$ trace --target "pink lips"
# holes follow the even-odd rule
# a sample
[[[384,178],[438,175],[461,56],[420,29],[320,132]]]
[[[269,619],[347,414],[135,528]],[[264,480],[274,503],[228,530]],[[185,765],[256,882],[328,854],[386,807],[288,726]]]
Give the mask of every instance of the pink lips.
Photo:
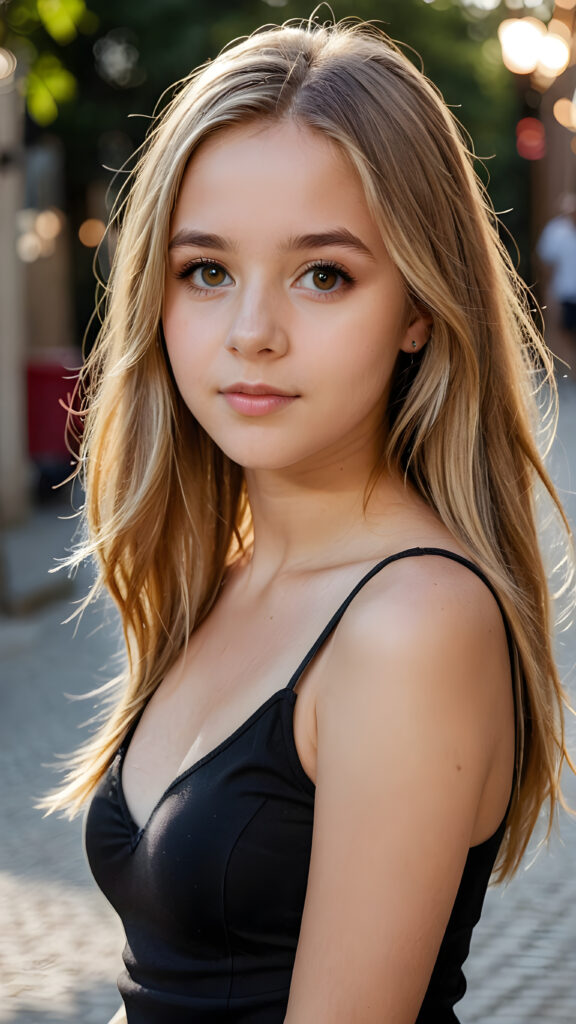
[[[291,404],[298,396],[283,391],[271,385],[260,384],[237,383],[223,389],[221,393],[231,408],[246,416],[262,416],[279,410]]]

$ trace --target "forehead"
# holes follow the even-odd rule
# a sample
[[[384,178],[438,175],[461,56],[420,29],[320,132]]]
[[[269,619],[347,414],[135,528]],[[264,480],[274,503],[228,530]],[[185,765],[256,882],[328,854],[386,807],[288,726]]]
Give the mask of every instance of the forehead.
[[[239,229],[248,226],[272,231],[325,229],[337,223],[369,235],[373,245],[380,236],[367,204],[361,181],[349,158],[341,148],[321,133],[290,120],[274,123],[259,123],[222,130],[202,143],[192,157],[184,174],[173,218],[173,227],[177,230],[193,221],[195,226],[233,235],[235,224]]]

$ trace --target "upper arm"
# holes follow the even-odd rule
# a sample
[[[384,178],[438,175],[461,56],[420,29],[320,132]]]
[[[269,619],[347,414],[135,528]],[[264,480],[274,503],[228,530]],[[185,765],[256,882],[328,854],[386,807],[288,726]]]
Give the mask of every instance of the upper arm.
[[[495,602],[482,583],[460,567],[430,564],[398,573],[395,584],[373,582],[350,608],[333,641],[317,703],[318,747],[315,819],[308,887],[285,1024],[414,1024],[453,905],[469,848],[476,815],[499,735],[493,712],[508,669],[503,625]]]

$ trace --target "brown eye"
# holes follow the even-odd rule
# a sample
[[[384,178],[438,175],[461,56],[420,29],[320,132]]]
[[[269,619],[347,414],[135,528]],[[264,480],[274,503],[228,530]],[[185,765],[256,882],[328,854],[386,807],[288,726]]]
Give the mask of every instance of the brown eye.
[[[321,290],[326,291],[332,290],[336,284],[340,276],[337,271],[329,268],[324,268],[320,267],[315,269],[312,276],[315,287]]]
[[[200,276],[203,284],[210,286],[221,285],[226,278],[226,273],[221,267],[214,265],[205,265],[201,270]]]

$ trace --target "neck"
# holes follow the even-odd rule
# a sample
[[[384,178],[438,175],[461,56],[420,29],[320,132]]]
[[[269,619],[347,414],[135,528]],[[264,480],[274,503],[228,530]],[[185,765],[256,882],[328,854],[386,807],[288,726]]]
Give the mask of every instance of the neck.
[[[371,558],[382,544],[387,522],[395,518],[393,513],[407,502],[407,491],[402,480],[389,474],[380,476],[374,487],[370,487],[370,468],[359,463],[355,465],[296,471],[249,470],[245,473],[254,529],[254,547],[250,573],[253,578],[270,579],[282,572],[311,571],[334,565]]]

